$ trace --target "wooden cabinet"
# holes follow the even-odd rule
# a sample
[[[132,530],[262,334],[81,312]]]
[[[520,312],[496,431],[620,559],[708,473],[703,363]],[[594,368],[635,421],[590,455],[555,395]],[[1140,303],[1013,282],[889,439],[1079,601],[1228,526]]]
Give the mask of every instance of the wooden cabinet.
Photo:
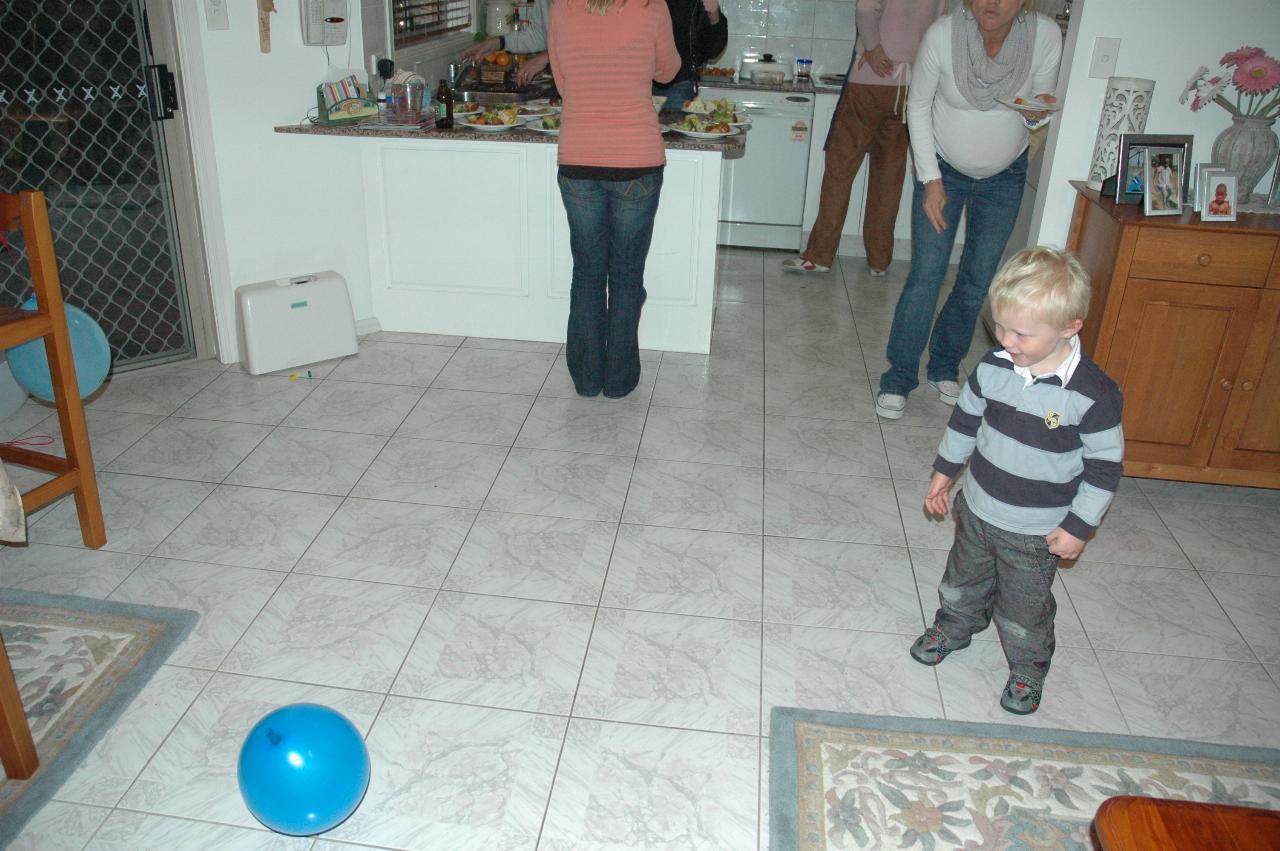
[[[1139,206],[1118,205],[1075,182],[1078,194],[1069,243],[1091,274],[1094,290],[1093,304],[1081,337],[1084,348],[1124,390],[1125,471],[1128,475],[1280,488],[1280,216],[1244,215],[1235,223],[1205,223],[1188,210],[1178,217],[1144,217]]]

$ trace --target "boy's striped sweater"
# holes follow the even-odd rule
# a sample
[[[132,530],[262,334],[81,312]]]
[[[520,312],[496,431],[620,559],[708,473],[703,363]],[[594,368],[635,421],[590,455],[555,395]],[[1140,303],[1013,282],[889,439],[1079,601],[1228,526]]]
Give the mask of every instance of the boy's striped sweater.
[[[1058,374],[1043,375],[1028,383],[1001,348],[986,354],[965,384],[938,451],[933,469],[954,479],[968,460],[970,469],[963,489],[969,506],[978,517],[1005,530],[1025,534],[1047,534],[1059,527],[1081,540],[1087,539],[1108,508],[1121,479],[1124,442],[1121,424],[1122,396],[1119,387],[1084,353],[1064,386]]]

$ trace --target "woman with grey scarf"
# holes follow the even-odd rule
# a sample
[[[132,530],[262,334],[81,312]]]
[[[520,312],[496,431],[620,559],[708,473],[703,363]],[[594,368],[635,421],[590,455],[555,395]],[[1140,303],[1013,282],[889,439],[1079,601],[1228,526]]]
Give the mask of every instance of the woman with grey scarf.
[[[921,355],[929,345],[928,382],[944,403],[955,406],[959,396],[959,364],[968,352],[980,310],[1018,214],[1027,167],[1028,132],[1048,120],[1048,115],[1021,107],[1017,99],[1053,102],[1062,46],[1060,29],[1048,17],[1026,11],[1027,0],[966,0],[961,8],[934,23],[924,36],[915,62],[906,111],[917,181],[913,197],[911,270],[896,308],[887,350],[890,367],[882,376],[875,412],[889,420],[903,417],[907,396],[917,387]],[[962,213],[966,211],[966,238],[954,287],[935,323],[935,311]]]

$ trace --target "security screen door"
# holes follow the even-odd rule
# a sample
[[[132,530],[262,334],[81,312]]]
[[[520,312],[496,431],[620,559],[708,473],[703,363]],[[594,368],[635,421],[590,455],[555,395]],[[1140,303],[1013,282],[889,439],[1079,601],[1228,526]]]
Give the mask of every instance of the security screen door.
[[[0,10],[0,191],[38,189],[46,194],[65,299],[97,320],[108,337],[116,371],[195,356],[196,350],[178,240],[172,189],[161,122],[177,108],[173,77],[152,59],[143,0],[5,0]],[[28,278],[20,235],[8,235],[19,262],[0,254],[0,301],[11,306],[26,294]]]

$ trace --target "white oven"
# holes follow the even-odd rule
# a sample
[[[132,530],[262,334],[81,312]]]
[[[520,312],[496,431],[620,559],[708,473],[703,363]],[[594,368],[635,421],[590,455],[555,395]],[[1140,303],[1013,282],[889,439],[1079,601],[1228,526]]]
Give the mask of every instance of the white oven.
[[[746,152],[742,158],[724,161],[719,231],[719,243],[728,245],[799,250],[814,106],[814,94],[789,91],[764,91],[702,87],[700,93],[702,99],[723,98],[736,102],[752,123],[746,139]]]

